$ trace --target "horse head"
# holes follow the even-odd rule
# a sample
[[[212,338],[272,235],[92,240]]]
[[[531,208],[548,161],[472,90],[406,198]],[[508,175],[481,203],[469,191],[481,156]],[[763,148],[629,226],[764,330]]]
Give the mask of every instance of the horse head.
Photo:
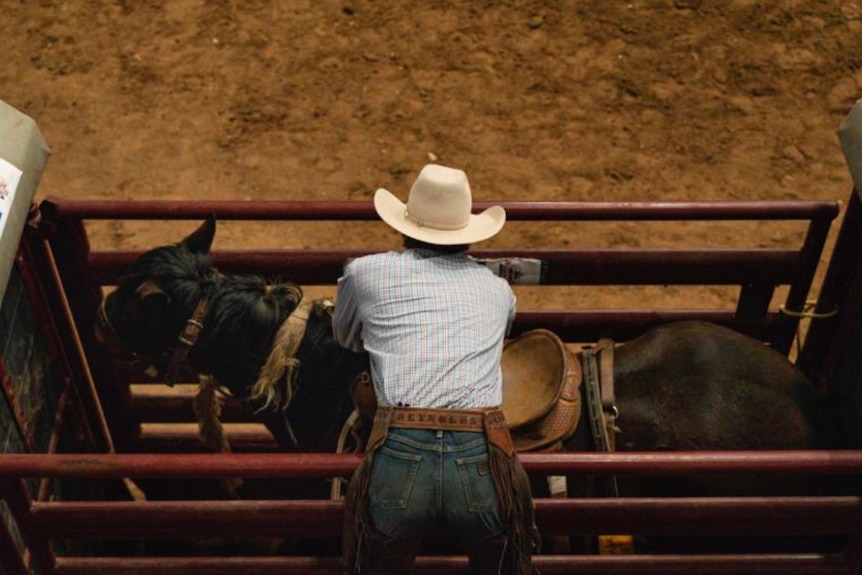
[[[160,355],[174,345],[183,326],[197,304],[215,284],[215,271],[211,266],[208,254],[215,231],[215,222],[212,218],[178,244],[149,250],[137,259],[118,282],[117,288],[104,299],[97,318],[96,327],[97,338],[117,354],[132,354],[138,357],[151,357]]]
[[[216,229],[216,220],[212,216],[179,243],[155,248],[142,254],[119,280],[118,287],[103,299],[97,323],[97,337],[112,350],[156,365],[171,384],[184,364],[190,366],[197,372],[211,375],[235,397],[247,400],[274,346],[276,336],[304,296],[300,287],[287,283],[269,284],[259,276],[221,274],[213,267],[210,252]],[[302,331],[295,362],[303,367],[294,384],[298,406],[291,410],[299,423],[287,422],[286,405],[264,406],[265,400],[249,401],[251,406],[284,448],[304,439],[306,451],[318,448],[319,426],[326,424],[325,436],[350,407],[348,384],[367,362],[366,357],[344,351],[332,339],[329,318],[314,313]],[[309,402],[313,403],[314,418],[305,417]],[[331,419],[320,415],[329,408],[336,412]],[[322,402],[328,396],[329,406]]]

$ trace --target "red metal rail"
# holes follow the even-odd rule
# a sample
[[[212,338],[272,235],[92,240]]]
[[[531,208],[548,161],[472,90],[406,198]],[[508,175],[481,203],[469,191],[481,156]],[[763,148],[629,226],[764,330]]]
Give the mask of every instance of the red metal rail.
[[[760,575],[848,575],[847,567],[842,557],[838,556],[799,553],[791,555],[760,555],[756,556],[732,555],[687,556],[683,555],[578,557],[562,556],[535,557],[534,563],[544,575],[640,575],[646,573],[660,573],[664,575],[726,575],[730,573],[756,573]],[[172,558],[167,561],[163,558],[82,559],[60,557],[54,575],[148,575],[155,573],[162,575],[234,575],[244,572],[260,575],[283,575],[287,573],[300,573],[304,575],[341,575],[344,568],[340,559],[308,557],[216,557]],[[442,573],[454,575],[469,575],[466,557],[419,557],[413,572],[417,575],[436,575]]]
[[[73,477],[86,478],[171,477],[177,478],[239,476],[250,478],[272,477],[324,478],[351,474],[361,459],[358,454],[294,453],[198,454],[4,454],[0,459],[0,478],[21,477]],[[751,473],[848,474],[862,475],[862,451],[854,450],[819,451],[786,451],[647,452],[585,453],[525,453],[518,455],[528,472],[537,475],[574,474],[601,475],[630,475],[747,474]]]
[[[537,525],[544,535],[627,533],[643,535],[823,535],[862,534],[862,501],[858,496],[837,497],[759,497],[552,499],[535,499]],[[92,502],[68,502],[34,503],[27,519],[32,530],[62,538],[164,538],[193,536],[204,538],[233,537],[241,525],[244,537],[335,538],[340,537],[344,519],[342,502],[298,500],[220,501]]]
[[[591,250],[531,249],[482,249],[469,252],[478,259],[509,258],[533,258],[543,261],[542,285],[741,285],[752,283],[791,284],[796,278],[799,262],[799,250],[783,249],[646,249],[628,250],[598,249]],[[302,285],[334,285],[341,274],[346,260],[373,253],[367,249],[318,250],[286,249],[282,250],[226,250],[212,252],[213,264],[224,273],[254,273],[271,277],[280,276]],[[113,285],[143,251],[92,251],[87,261],[95,280],[106,285]]]
[[[547,202],[505,201],[501,202],[474,202],[474,211],[481,211],[493,205],[501,205],[506,209],[507,219],[526,221],[625,221],[717,220],[820,220],[831,221],[839,214],[838,202],[820,201],[749,201],[743,202],[721,201],[697,202]],[[159,219],[163,220],[202,219],[214,214],[221,220],[288,220],[375,221],[379,219],[370,201],[202,201],[171,200],[137,201],[72,200],[48,196],[40,206],[42,213],[51,219],[62,217],[79,219],[142,220]]]
[[[653,556],[542,556],[534,558],[534,563],[543,575],[638,575],[645,573],[660,573],[664,575],[726,575],[730,573],[768,575],[848,575],[847,565],[841,556],[810,554],[787,555],[731,555],[687,556],[675,555]],[[341,558],[282,557],[274,558],[249,557],[139,558],[61,558],[57,562],[54,575],[148,575],[155,573],[162,575],[236,575],[240,573],[251,573],[255,575],[343,575],[343,566]],[[465,557],[418,557],[413,572],[417,575],[469,575]]]

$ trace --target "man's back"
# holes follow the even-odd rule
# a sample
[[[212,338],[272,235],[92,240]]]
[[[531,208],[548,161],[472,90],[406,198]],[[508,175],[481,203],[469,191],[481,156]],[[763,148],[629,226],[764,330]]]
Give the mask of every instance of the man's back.
[[[377,396],[380,404],[459,409],[499,405],[502,399],[499,364],[503,341],[515,312],[515,298],[507,283],[462,253],[447,254],[425,249],[410,249],[405,251],[381,253],[358,259],[349,264],[339,287],[339,312],[347,316],[354,313],[352,325],[361,327],[361,333],[342,334],[348,339],[360,337],[365,350],[371,354]]]

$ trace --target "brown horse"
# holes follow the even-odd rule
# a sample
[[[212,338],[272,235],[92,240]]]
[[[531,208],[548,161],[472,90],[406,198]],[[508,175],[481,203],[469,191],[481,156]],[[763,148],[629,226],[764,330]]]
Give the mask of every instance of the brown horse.
[[[252,390],[271,351],[275,337],[302,300],[302,289],[290,284],[269,285],[260,277],[223,275],[213,268],[208,256],[215,233],[215,218],[211,218],[178,244],[151,249],[140,257],[105,300],[99,322],[102,340],[118,344],[140,356],[179,357],[200,373],[210,374],[235,397],[246,400],[285,451],[334,452],[343,424],[354,409],[349,387],[368,366],[367,356],[342,349],[333,339],[328,315],[310,313],[290,366],[295,370],[292,390],[282,386],[277,395],[292,397],[286,411],[252,398]],[[786,449],[811,449],[823,446],[822,399],[803,375],[783,356],[758,341],[731,330],[706,322],[683,322],[659,326],[632,341],[616,347],[613,368],[618,412],[617,451],[659,451]],[[665,478],[630,477],[619,482],[620,495],[732,494],[763,487],[751,481],[704,477],[672,482]],[[588,426],[582,423],[564,445],[570,451],[593,449]],[[177,354],[180,333],[195,340]],[[774,492],[774,481],[765,488]]]

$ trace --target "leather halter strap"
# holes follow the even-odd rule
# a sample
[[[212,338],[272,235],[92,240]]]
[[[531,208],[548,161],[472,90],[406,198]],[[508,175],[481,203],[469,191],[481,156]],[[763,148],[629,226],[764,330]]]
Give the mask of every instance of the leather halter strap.
[[[165,372],[165,382],[170,386],[174,385],[181,369],[187,358],[191,349],[196,343],[204,327],[203,321],[209,312],[210,307],[209,302],[206,298],[202,298],[198,303],[192,315],[187,321],[183,329],[178,337],[178,344],[175,348]]]
[[[97,311],[96,320],[96,327],[104,336],[109,337],[115,340],[117,337],[117,333],[107,313],[106,304],[107,298],[103,296]]]
[[[609,339],[600,339],[597,345],[599,360],[599,371],[601,394],[601,402],[606,421],[606,427],[608,432],[609,442],[611,446],[611,450],[615,450],[615,433],[618,431],[615,424],[615,421],[619,414],[615,399],[614,371],[613,367],[614,361],[614,352],[615,346],[613,341]]]
[[[618,429],[615,422],[618,415],[618,410],[615,404],[615,399],[613,381],[613,356],[614,342],[608,339],[602,339],[595,347],[583,349],[583,367],[591,434],[598,451],[605,452],[615,452],[615,436]],[[605,485],[611,495],[618,496],[618,491],[616,477],[610,477]]]

